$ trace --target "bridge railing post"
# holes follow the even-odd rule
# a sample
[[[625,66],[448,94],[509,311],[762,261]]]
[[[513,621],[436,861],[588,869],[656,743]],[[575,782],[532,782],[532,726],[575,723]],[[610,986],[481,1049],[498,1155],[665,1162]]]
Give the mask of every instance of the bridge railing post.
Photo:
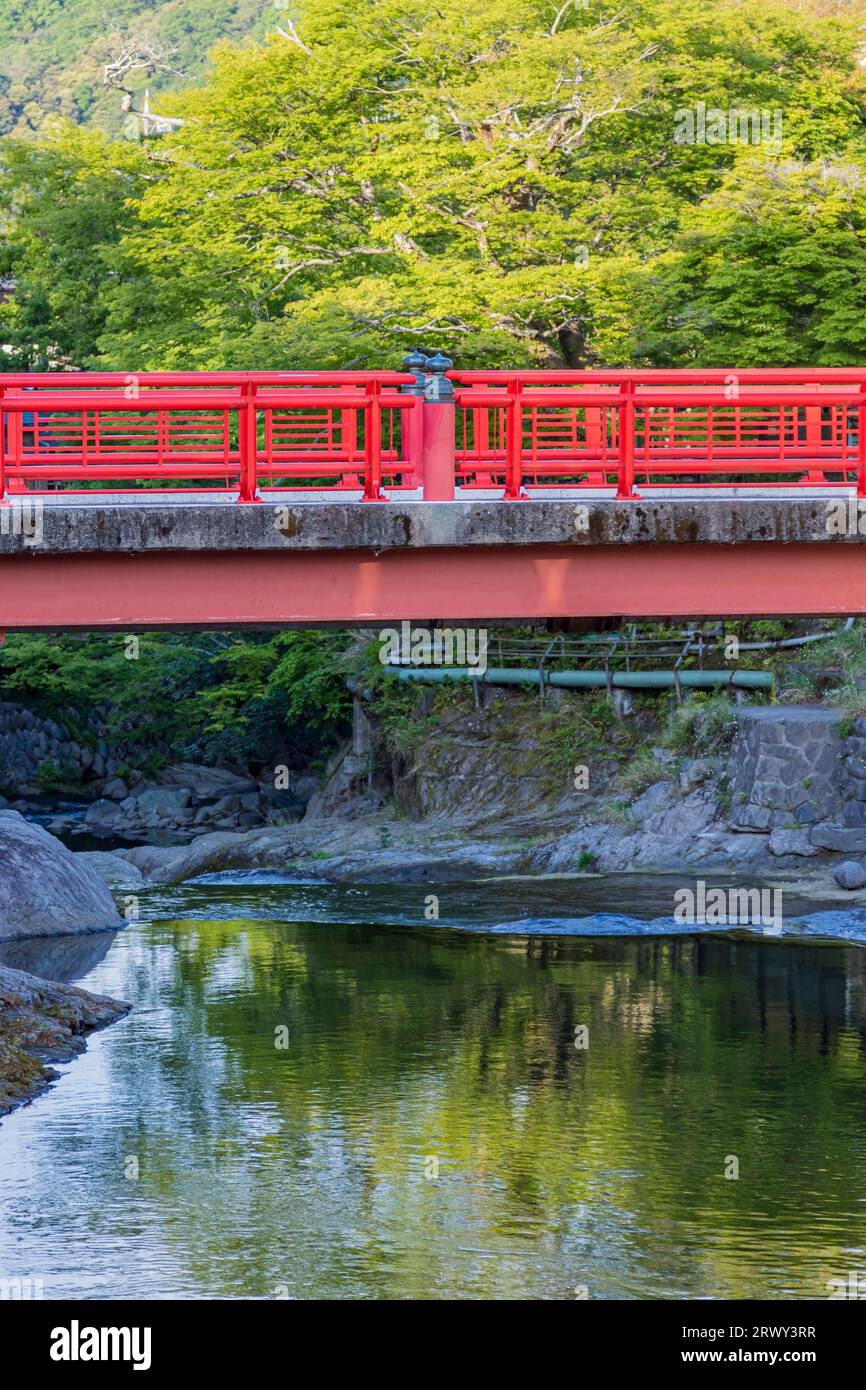
[[[375,378],[367,383],[365,407],[365,479],[362,500],[366,502],[387,501],[381,486],[381,425],[382,411],[380,399],[381,393],[381,383]]]
[[[262,501],[257,491],[258,476],[257,469],[258,440],[257,429],[257,414],[255,394],[255,383],[249,379],[242,385],[242,402],[238,411],[239,429],[240,481],[238,501],[242,503],[253,503]]]
[[[621,386],[622,403],[619,409],[619,472],[617,494],[617,499],[632,499],[638,495],[634,490],[635,467],[635,403],[634,399],[635,387],[633,380],[627,380]]]
[[[521,399],[522,383],[516,379],[508,383],[507,391],[506,420],[506,478],[504,499],[516,500],[525,495],[522,490],[523,404]]]
[[[422,475],[425,500],[440,501],[453,501],[455,496],[455,445],[456,411],[453,386],[445,374],[452,365],[451,360],[443,354],[437,353],[427,360],[424,396],[420,413],[422,417]]]
[[[418,350],[404,355],[403,370],[414,374],[414,383],[399,385],[398,392],[416,397],[416,408],[401,412],[401,433],[404,459],[411,469],[416,487],[424,490],[424,418],[423,403],[426,381],[427,356]]]
[[[866,383],[861,382],[859,388],[859,401],[857,409],[858,427],[858,446],[857,490],[856,494],[858,499],[866,498]]]
[[[0,384],[0,505],[7,502],[6,487],[6,463],[7,441],[7,431],[11,417],[5,411],[3,401],[5,392],[4,387]]]

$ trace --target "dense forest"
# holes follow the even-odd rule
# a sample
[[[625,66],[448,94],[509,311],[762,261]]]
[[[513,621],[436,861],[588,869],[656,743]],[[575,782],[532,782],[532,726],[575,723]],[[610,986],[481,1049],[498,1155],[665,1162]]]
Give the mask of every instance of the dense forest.
[[[8,366],[103,366],[124,369],[396,366],[409,348],[444,348],[459,365],[861,364],[866,360],[866,75],[862,5],[755,0],[497,0],[430,5],[413,0],[304,0],[299,12],[242,0],[215,9],[196,0],[147,6],[122,0],[111,12],[121,48],[91,0],[70,6],[43,0],[34,7],[0,4],[6,136],[0,146],[0,272],[14,289],[0,306],[0,337]],[[185,725],[222,732],[278,712],[300,720],[320,706],[337,726],[345,717],[342,638],[290,633],[206,649],[150,638],[149,700],[184,712]],[[135,699],[126,663],[108,647],[101,677],[92,668],[97,648],[33,638],[10,638],[0,657],[3,679],[15,693],[64,698],[116,677],[122,700]],[[160,92],[159,111],[174,122],[159,133],[135,122],[145,84]],[[117,70],[113,87],[101,85],[109,40]]]
[[[408,347],[442,345],[458,363],[861,363],[866,353],[866,112],[862,22],[856,7],[828,15],[774,0],[622,0],[507,0],[452,0],[446,10],[400,0],[376,0],[361,11],[347,0],[307,0],[297,31],[286,18],[264,42],[217,48],[212,77],[161,99],[161,110],[183,123],[163,135],[127,140],[58,120],[32,138],[6,141],[2,197],[14,212],[1,253],[17,292],[3,312],[2,338],[21,360],[161,368],[394,364]],[[730,127],[700,126],[700,112],[720,113]],[[755,113],[759,123],[740,135],[737,112]]]
[[[225,0],[217,6],[205,0],[114,0],[107,15],[101,0],[0,0],[0,134],[13,131],[16,135],[39,129],[48,113],[56,113],[75,121],[90,121],[116,133],[122,129],[121,85],[140,94],[147,85],[154,93],[199,79],[209,68],[209,51],[223,37],[238,42],[247,37],[259,37],[279,19],[279,12],[269,0]],[[149,65],[141,61],[148,55],[157,60]]]

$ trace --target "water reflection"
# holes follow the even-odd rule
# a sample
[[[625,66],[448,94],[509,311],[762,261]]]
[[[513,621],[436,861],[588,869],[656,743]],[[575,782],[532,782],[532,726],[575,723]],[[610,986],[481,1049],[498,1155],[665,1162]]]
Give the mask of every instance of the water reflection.
[[[277,1289],[298,1297],[572,1297],[580,1284],[594,1297],[826,1297],[826,1281],[866,1264],[866,986],[863,951],[850,946],[703,937],[599,938],[472,934],[432,927],[188,917],[134,925],[116,939],[84,984],[135,1002],[134,1014],[96,1039],[53,1091],[0,1125],[0,1275],[44,1278],[46,1296],[273,1296]],[[589,1048],[575,1048],[576,1028],[589,1027]],[[731,1155],[739,1159],[739,1180],[723,1176]]]

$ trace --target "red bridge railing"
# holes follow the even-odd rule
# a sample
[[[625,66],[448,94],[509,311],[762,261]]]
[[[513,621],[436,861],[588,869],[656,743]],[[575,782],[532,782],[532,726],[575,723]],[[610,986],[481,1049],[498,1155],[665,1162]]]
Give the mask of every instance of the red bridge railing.
[[[406,358],[414,371],[306,373],[0,373],[0,499],[24,491],[216,491],[249,503],[268,493],[326,491],[371,501],[417,489],[430,498],[489,495],[517,498],[587,490],[628,498],[656,489],[852,487],[866,497],[866,368],[661,371],[646,370],[446,372],[447,358]]]
[[[457,483],[467,490],[502,485],[506,498],[560,486],[611,488],[621,497],[633,497],[637,488],[858,486],[858,495],[865,495],[866,475],[866,369],[835,368],[818,371],[791,369],[726,371],[454,372],[459,413],[456,458]]]
[[[140,484],[184,491],[205,489],[237,492],[240,501],[255,501],[260,489],[358,489],[367,501],[383,498],[383,487],[414,487],[413,463],[402,440],[409,438],[401,418],[417,406],[413,394],[398,394],[395,387],[415,381],[407,373],[154,373],[150,374],[88,373],[0,374],[0,411],[3,426],[0,459],[0,495],[22,490],[75,491],[112,483],[112,491],[138,490]]]

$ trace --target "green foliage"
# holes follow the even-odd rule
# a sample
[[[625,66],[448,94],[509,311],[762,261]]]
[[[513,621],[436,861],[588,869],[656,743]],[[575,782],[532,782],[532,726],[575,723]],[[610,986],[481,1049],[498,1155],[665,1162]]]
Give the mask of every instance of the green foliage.
[[[610,702],[590,692],[569,693],[567,701],[553,708],[543,707],[537,695],[527,697],[533,702],[532,723],[535,744],[534,755],[542,769],[550,774],[555,784],[570,785],[575,764],[586,764],[591,757],[603,756],[630,740],[631,731],[615,720]]]
[[[19,699],[72,725],[80,739],[93,736],[74,719],[93,707],[111,704],[110,724],[114,733],[138,732],[145,738],[166,740],[177,750],[200,756],[206,749],[230,761],[247,757],[264,745],[328,746],[347,726],[352,700],[346,688],[348,633],[290,632],[269,636],[258,634],[140,635],[137,660],[127,660],[125,640],[114,633],[81,637],[11,634],[0,650],[0,685],[6,698]]]
[[[108,253],[132,221],[128,203],[143,187],[143,162],[137,147],[107,140],[103,135],[54,122],[40,144],[6,141],[0,173],[0,199],[16,213],[0,246],[0,270],[15,275],[15,295],[2,309],[4,343],[8,344],[5,366],[10,368],[32,366],[44,370],[65,361],[79,366],[93,354],[96,339],[103,328],[109,304],[119,287],[116,274],[109,268]]]
[[[212,659],[220,670],[220,682],[202,694],[201,706],[209,732],[220,733],[227,729],[235,730],[250,718],[252,710],[271,700],[277,700],[288,722],[303,721],[319,729],[341,726],[347,722],[351,708],[351,697],[346,686],[351,664],[346,658],[351,638],[344,632],[288,631],[266,640],[236,636],[224,652]]]
[[[46,113],[57,113],[77,121],[88,119],[115,131],[122,126],[121,93],[104,86],[104,69],[131,41],[144,40],[163,47],[165,63],[133,68],[124,78],[122,84],[140,95],[146,86],[155,93],[198,78],[209,69],[208,52],[220,38],[257,36],[274,26],[275,11],[269,0],[222,0],[219,5],[203,0],[114,0],[109,10],[98,0],[0,0],[0,134],[13,130],[17,134],[40,128]]]
[[[27,331],[55,321],[61,350],[78,363],[144,368],[394,365],[408,346],[445,346],[462,366],[646,361],[727,363],[864,360],[864,88],[856,15],[827,16],[772,0],[628,0],[611,10],[599,0],[560,9],[545,0],[452,1],[445,9],[405,0],[372,0],[361,16],[351,0],[307,0],[298,45],[275,33],[262,44],[217,49],[213,77],[161,103],[186,123],[178,130],[133,148],[64,133],[11,156],[6,198],[17,208],[6,259],[20,286],[3,341],[24,345]],[[679,114],[699,104],[782,113],[779,145],[693,144],[678,141]],[[121,176],[101,207],[96,205],[113,153]],[[197,2],[188,6],[192,34],[204,13]]]
[[[623,770],[619,779],[621,787],[632,795],[638,795],[665,775],[665,771],[649,749],[642,749],[628,763]]]
[[[78,771],[70,765],[58,766],[50,760],[39,766],[35,775],[34,782],[41,792],[60,792],[76,790],[80,782]]]
[[[723,753],[728,749],[736,728],[736,710],[729,697],[725,693],[709,694],[695,691],[687,700],[674,708],[669,718],[666,733],[666,740],[669,746],[678,751],[694,756],[715,756]]]

